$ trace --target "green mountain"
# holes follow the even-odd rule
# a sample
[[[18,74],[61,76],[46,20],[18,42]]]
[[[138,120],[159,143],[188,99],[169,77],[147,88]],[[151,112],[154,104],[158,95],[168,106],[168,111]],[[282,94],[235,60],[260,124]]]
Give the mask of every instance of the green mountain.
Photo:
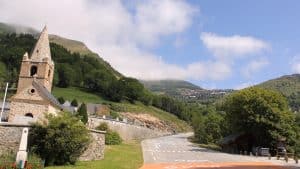
[[[125,77],[116,71],[106,62],[86,47],[83,43],[57,36],[51,36],[52,41],[50,44],[51,55],[55,63],[54,85],[53,92],[56,97],[63,97],[70,100],[76,98],[78,101],[87,102],[109,104],[113,111],[120,112],[145,113],[152,115],[162,120],[167,124],[174,127],[177,131],[184,131],[189,129],[189,125],[178,118],[184,119],[181,110],[184,108],[179,109],[176,102],[167,99],[168,107],[161,104],[163,98],[157,96],[144,89],[144,86],[136,79]],[[0,31],[0,88],[3,88],[4,82],[9,82],[10,86],[10,96],[14,93],[18,78],[18,74],[22,57],[25,52],[30,52],[36,42],[36,33],[32,34],[22,34],[27,33],[25,27],[18,35],[13,26],[9,25],[1,24]],[[154,105],[151,100],[155,98],[157,105]]]
[[[181,88],[185,89],[198,90],[202,88],[200,87],[195,85],[189,82],[181,80],[157,80],[147,81],[141,80],[141,81],[144,85],[146,87],[152,91],[156,92],[160,92],[163,93],[167,91],[176,91],[177,89],[181,89]]]
[[[290,107],[295,111],[299,111],[300,109],[300,74],[295,74],[291,75],[286,75],[275,79],[269,80],[260,84],[256,85],[258,87],[274,90],[279,92],[283,94],[288,100]]]
[[[141,81],[144,85],[147,88],[152,91],[157,93],[166,94],[172,97],[189,102],[196,102],[203,103],[205,104],[214,102],[219,99],[228,94],[229,94],[235,90],[229,89],[219,89],[207,90],[200,87],[189,82],[180,80],[160,80],[158,81]]]
[[[99,62],[109,70],[118,78],[124,77],[123,76],[123,75],[111,67],[111,65],[102,58],[96,53],[92,52],[83,42],[78,41],[69,39],[56,35],[51,35],[50,33],[49,38],[50,43],[54,43],[62,46],[72,53],[78,53],[81,55],[87,55],[98,59]],[[20,25],[9,24],[0,22],[0,34],[10,34],[14,33],[19,34],[30,34],[37,38],[39,31],[36,30],[32,28]]]

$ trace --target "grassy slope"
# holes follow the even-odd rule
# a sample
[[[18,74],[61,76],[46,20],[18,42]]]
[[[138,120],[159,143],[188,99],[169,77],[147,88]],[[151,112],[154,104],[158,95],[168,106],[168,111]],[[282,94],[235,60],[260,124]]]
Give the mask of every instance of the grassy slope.
[[[116,169],[137,169],[141,167],[143,163],[142,151],[141,148],[140,143],[127,143],[120,145],[106,146],[105,151],[105,156],[104,160],[97,161],[79,162],[74,166],[66,166],[50,167],[45,168],[47,169],[87,169],[91,168]]]
[[[152,115],[158,118],[171,124],[177,125],[176,126],[178,131],[189,131],[190,129],[189,125],[185,122],[181,120],[179,120],[176,116],[164,111],[160,109],[158,109],[152,106],[146,106],[140,103],[132,104],[126,102],[120,103],[112,102],[108,101],[101,97],[95,94],[89,93],[88,93],[77,88],[57,88],[57,87],[53,89],[52,93],[57,97],[63,97],[68,100],[70,101],[74,99],[75,97],[79,102],[92,103],[109,103],[111,104],[120,111],[124,112],[141,113],[147,113]]]

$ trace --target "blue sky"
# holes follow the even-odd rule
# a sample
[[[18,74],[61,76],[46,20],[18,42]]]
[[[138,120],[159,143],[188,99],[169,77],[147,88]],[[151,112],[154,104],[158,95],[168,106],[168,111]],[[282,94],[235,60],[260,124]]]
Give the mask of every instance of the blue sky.
[[[188,80],[204,88],[242,88],[287,74],[300,73],[300,51],[298,47],[300,43],[299,19],[300,15],[300,1],[294,0],[228,0],[224,1],[216,0],[133,0],[129,1],[115,0],[93,0],[87,1],[83,0],[71,1],[73,0],[49,1],[29,0],[25,2],[20,1],[0,0],[0,21],[30,26],[40,30],[46,23],[51,33],[82,41],[90,48],[106,60],[115,68],[125,75],[147,80],[174,79]],[[36,10],[31,10],[33,5]]]

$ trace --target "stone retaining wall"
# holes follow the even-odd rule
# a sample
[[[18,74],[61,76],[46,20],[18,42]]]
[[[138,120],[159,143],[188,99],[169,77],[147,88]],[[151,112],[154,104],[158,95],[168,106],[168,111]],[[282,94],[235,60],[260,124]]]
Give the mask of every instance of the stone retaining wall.
[[[10,152],[17,153],[19,146],[21,138],[23,128],[26,127],[30,127],[30,125],[26,125],[7,123],[0,123],[0,155],[5,154]],[[79,160],[85,161],[94,160],[99,160],[104,158],[105,137],[105,132],[93,130],[90,130],[90,132],[92,140],[86,151],[80,156]],[[29,132],[30,134],[30,130],[29,128]]]
[[[97,118],[89,118],[88,123],[89,128],[93,128],[93,129],[99,125],[99,124],[104,122],[107,123],[110,129],[119,133],[122,139],[127,141],[130,140],[141,140],[151,138],[168,135],[172,133],[169,132],[156,130],[154,130],[144,127],[117,121],[105,119]]]
[[[6,123],[0,123],[0,155],[3,154],[7,153],[12,152],[16,153],[18,150],[23,128],[26,127],[30,127],[27,125],[17,125]]]
[[[105,140],[105,132],[94,130],[90,130],[90,134],[91,134],[92,141],[86,151],[80,156],[79,160],[82,161],[100,160],[104,158]]]

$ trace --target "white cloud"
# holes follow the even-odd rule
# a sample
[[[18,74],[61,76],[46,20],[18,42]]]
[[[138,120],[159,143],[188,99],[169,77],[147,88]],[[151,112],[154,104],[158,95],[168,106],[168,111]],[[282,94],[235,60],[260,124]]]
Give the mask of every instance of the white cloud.
[[[264,41],[253,37],[247,36],[234,35],[232,36],[221,36],[213,33],[209,33],[205,32],[200,35],[200,38],[208,50],[214,54],[214,56],[220,59],[226,60],[231,59],[242,57],[252,54],[256,54],[260,52],[269,48],[269,44],[265,42]]]
[[[245,77],[249,78],[253,76],[253,74],[254,74],[260,71],[269,64],[269,61],[265,58],[261,58],[254,60],[249,63],[242,71],[242,73]]]
[[[135,20],[139,33],[137,38],[147,45],[151,45],[157,42],[159,36],[183,32],[185,30],[191,25],[193,16],[198,10],[189,4],[184,1],[178,0],[170,0],[156,1],[150,0],[152,1],[146,1],[146,3],[138,3],[136,10]]]
[[[300,73],[300,55],[297,55],[293,57],[291,63],[291,68],[293,73]]]
[[[239,90],[247,88],[255,85],[254,83],[250,82],[244,82],[246,83],[242,83],[237,86],[233,89],[238,90]]]
[[[41,30],[44,24],[47,24],[49,32],[60,35],[65,37],[82,41],[86,43],[88,47],[97,52],[115,68],[122,73],[126,75],[142,79],[179,79],[220,80],[231,75],[231,69],[229,66],[217,61],[198,61],[185,66],[181,66],[167,63],[158,56],[150,52],[149,48],[158,43],[163,36],[173,35],[177,36],[181,33],[187,30],[192,23],[194,15],[200,10],[183,0],[170,0],[152,1],[148,0],[131,2],[130,8],[123,3],[126,1],[114,0],[115,1],[105,0],[92,1],[78,0],[45,1],[35,0],[20,1],[14,0],[2,0],[0,3],[0,21],[25,25]]]

